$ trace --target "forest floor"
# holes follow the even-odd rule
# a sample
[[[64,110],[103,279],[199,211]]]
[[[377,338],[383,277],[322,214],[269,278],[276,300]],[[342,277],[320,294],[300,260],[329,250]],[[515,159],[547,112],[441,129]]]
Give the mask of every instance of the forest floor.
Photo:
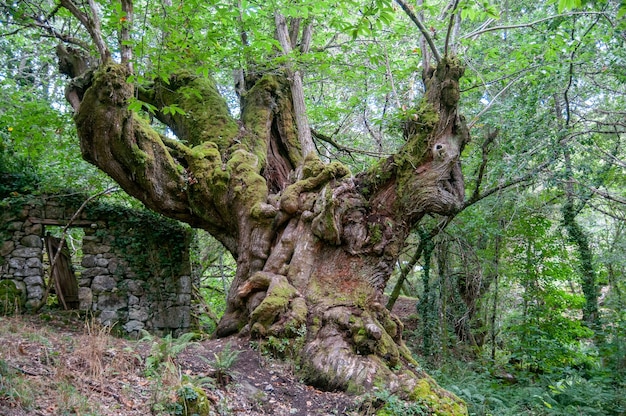
[[[0,416],[64,415],[124,416],[184,414],[176,399],[184,395],[191,398],[199,392],[207,394],[205,402],[211,410],[208,414],[223,415],[360,415],[374,411],[371,398],[337,392],[324,392],[300,382],[294,374],[292,362],[273,359],[259,351],[258,345],[239,338],[221,339],[202,339],[185,342],[175,339],[148,337],[138,341],[112,336],[107,328],[73,314],[59,312],[28,316],[0,317]],[[415,312],[415,300],[399,299],[393,311],[405,318]],[[187,403],[199,403],[203,400],[194,400]]]

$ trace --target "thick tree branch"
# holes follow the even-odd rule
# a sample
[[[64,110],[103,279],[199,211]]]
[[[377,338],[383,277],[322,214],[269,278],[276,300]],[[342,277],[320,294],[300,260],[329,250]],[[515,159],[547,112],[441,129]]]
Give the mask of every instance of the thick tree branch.
[[[480,194],[480,187],[482,183],[483,178],[485,169],[488,162],[488,156],[492,145],[499,132],[499,129],[495,129],[494,131],[489,131],[481,147],[482,155],[482,159],[480,167],[479,165],[478,173],[475,186],[472,195],[469,199],[472,200],[477,198]]]
[[[454,3],[450,12],[450,16],[446,34],[444,50],[444,55],[447,56],[449,52],[449,46],[453,27],[456,25],[456,21],[457,17],[456,12],[459,2],[459,0],[454,0]]]
[[[304,92],[301,73],[292,66],[294,65],[288,62],[287,69],[289,78],[291,85],[292,98],[298,133],[298,137],[300,144],[303,158],[310,154],[315,154],[316,150],[312,140],[306,109],[304,98]],[[283,15],[276,13],[275,18],[277,37],[282,48],[285,56],[289,55],[292,52],[291,39],[288,32],[287,23]]]
[[[300,52],[303,54],[308,53],[310,49],[311,41],[312,43],[313,26],[312,22],[308,22],[304,28],[302,34],[302,36],[300,46]]]
[[[402,0],[395,0],[396,2],[403,10],[407,15],[415,24],[428,44],[435,60],[438,64],[441,60],[441,56],[429,32],[420,20],[415,14],[411,8]]]
[[[302,22],[302,18],[291,18],[289,22],[288,28],[288,32],[291,49],[296,49],[297,44],[300,31],[300,26]]]
[[[126,65],[130,73],[133,73],[132,58],[131,32],[133,21],[133,9],[132,0],[121,0],[121,4],[124,15],[121,19],[120,47],[121,51],[121,62]]]
[[[100,21],[97,12],[97,7],[93,0],[87,0],[91,11],[91,16],[90,16],[79,9],[72,0],[60,0],[61,5],[67,9],[73,15],[77,18],[89,33],[100,55],[101,62],[107,62],[111,57],[110,52],[104,40],[102,35]]]

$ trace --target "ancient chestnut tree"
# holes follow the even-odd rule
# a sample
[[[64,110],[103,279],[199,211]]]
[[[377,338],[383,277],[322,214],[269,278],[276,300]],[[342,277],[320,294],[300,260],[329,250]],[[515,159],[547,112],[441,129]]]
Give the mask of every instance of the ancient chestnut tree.
[[[240,115],[233,117],[213,78],[196,74],[190,67],[174,70],[165,77],[141,84],[133,83],[132,32],[133,3],[129,0],[121,0],[120,48],[111,48],[101,31],[98,7],[91,0],[81,7],[73,0],[61,0],[59,4],[73,15],[88,32],[96,57],[62,43],[57,50],[61,71],[71,78],[65,94],[72,106],[83,157],[105,171],[129,193],[155,211],[211,232],[232,254],[237,262],[237,273],[227,298],[227,310],[216,331],[221,337],[237,334],[263,339],[271,336],[294,340],[304,379],[325,389],[360,389],[379,384],[412,398],[421,398],[444,414],[464,414],[463,404],[439,388],[421,371],[402,341],[402,323],[385,308],[382,294],[408,234],[426,214],[452,214],[462,205],[465,193],[458,155],[470,137],[464,119],[458,112],[459,80],[465,68],[452,53],[439,54],[424,29],[422,33],[430,47],[423,76],[427,94],[417,103],[406,103],[407,115],[403,122],[405,144],[394,154],[365,171],[354,175],[345,165],[320,159],[312,142],[304,105],[301,73],[286,59],[279,64],[257,63],[243,68],[237,86],[240,102]],[[305,53],[312,29],[276,12],[271,22],[276,38],[275,54],[287,56],[295,49]],[[174,134],[163,135],[129,105],[138,100],[152,109],[152,115]],[[409,7],[405,11],[419,23]]]

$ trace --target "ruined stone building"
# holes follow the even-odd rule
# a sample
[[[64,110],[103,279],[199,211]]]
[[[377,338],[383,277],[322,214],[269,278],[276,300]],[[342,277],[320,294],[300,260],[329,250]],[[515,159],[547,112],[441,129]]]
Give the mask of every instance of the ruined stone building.
[[[57,271],[62,270],[63,258],[73,260],[66,263],[62,288],[57,284],[51,284],[52,291],[62,291],[58,304],[66,303],[65,308],[91,311],[103,324],[116,325],[127,333],[136,335],[143,329],[156,333],[183,332],[193,327],[191,310],[193,289],[189,258],[190,230],[179,223],[142,210],[135,210],[119,205],[97,202],[89,203],[77,218],[69,222],[87,198],[79,195],[50,195],[13,198],[0,201],[0,285],[6,294],[8,287],[20,296],[10,307],[35,308],[42,300],[50,278],[50,261],[57,253],[53,246],[51,255],[46,255],[46,242],[54,246],[54,238],[46,238],[52,230],[58,234],[66,226],[82,236],[81,241],[74,239],[66,244],[65,254],[58,254]]]

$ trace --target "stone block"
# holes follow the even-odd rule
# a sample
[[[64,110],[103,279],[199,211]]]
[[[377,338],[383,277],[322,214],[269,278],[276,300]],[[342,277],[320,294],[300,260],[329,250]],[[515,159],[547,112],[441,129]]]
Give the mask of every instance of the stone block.
[[[191,301],[191,295],[189,294],[179,294],[178,296],[177,294],[177,299],[176,301],[178,304],[183,306],[190,305]]]
[[[26,260],[25,258],[17,257],[10,257],[7,263],[8,263],[9,267],[20,270],[26,267]]]
[[[134,295],[139,296],[143,295],[144,293],[144,286],[143,288],[144,282],[141,280],[125,280],[126,286],[128,290],[128,292]]]
[[[87,268],[82,272],[81,276],[84,278],[94,278],[95,276],[102,275],[107,275],[109,274],[108,269],[104,268],[93,267],[91,268]]]
[[[117,287],[117,283],[115,278],[109,275],[99,275],[94,277],[91,285],[91,289],[96,293],[105,292],[110,292]]]
[[[93,254],[99,254],[108,253],[111,249],[111,247],[107,245],[104,245],[98,242],[92,241],[85,241],[85,239],[83,239],[83,244],[82,248],[84,253]]]
[[[91,278],[87,278],[81,277],[78,281],[79,287],[90,287],[91,285],[92,280]]]
[[[139,305],[139,301],[140,302],[139,298],[133,295],[129,295],[128,298],[128,305],[130,306]]]
[[[96,259],[95,255],[89,254],[85,255],[84,255],[81,261],[81,266],[85,267],[86,268],[91,268],[96,267]]]
[[[112,310],[102,310],[98,316],[99,321],[104,325],[108,326],[113,325],[119,321],[118,313],[116,311]]]
[[[82,310],[90,310],[92,306],[93,298],[93,294],[91,289],[87,287],[79,287],[78,295],[79,299],[79,309]]]
[[[33,257],[26,260],[26,262],[25,262],[27,267],[36,268],[42,268],[43,266],[41,259],[37,257]]]
[[[97,309],[103,311],[116,311],[127,308],[127,298],[123,297],[116,293],[104,293],[100,294],[98,298]]]
[[[31,276],[40,276],[42,273],[41,268],[31,268],[25,267],[21,269],[15,269],[13,273],[14,276],[19,277],[23,277],[25,278]]]
[[[143,322],[135,320],[131,320],[124,324],[123,327],[127,332],[132,332],[139,331],[143,329],[144,329],[145,325]]]
[[[186,328],[190,326],[190,307],[186,306],[176,306],[165,309],[162,309],[154,312],[152,323],[154,328]]]
[[[114,258],[109,258],[107,267],[110,273],[114,274],[119,271],[119,272],[123,272],[123,267],[121,263],[118,259]]]
[[[104,268],[108,268],[109,262],[109,260],[105,258],[100,257],[96,257],[95,260],[97,268],[98,267]]]
[[[38,285],[43,287],[44,283],[42,276],[38,275],[33,275],[35,276],[29,276],[24,278],[24,283],[29,287],[33,285]]]
[[[6,228],[8,232],[9,231],[19,231],[21,230],[23,226],[23,222],[19,221],[16,221],[9,223]]]
[[[30,299],[35,299],[40,300],[43,296],[44,290],[42,286],[33,285],[29,285],[28,287],[27,285],[27,298]]]
[[[35,217],[36,218],[40,218],[44,215],[42,215],[42,211],[40,207],[32,207],[28,212],[26,215],[27,216]]]
[[[64,211],[63,207],[55,206],[53,206],[49,203],[48,203],[45,214],[47,218],[54,219],[63,219],[64,217]]]
[[[38,235],[29,234],[29,235],[24,236],[20,241],[21,244],[26,247],[32,248],[36,248],[42,250],[43,246],[42,238]]]
[[[14,249],[15,245],[13,241],[7,240],[9,241],[4,241],[0,246],[0,257],[4,257],[11,253]]]
[[[26,247],[21,246],[17,248],[11,253],[12,256],[17,257],[29,258],[34,257],[40,257],[42,254],[42,248],[38,248]]]
[[[182,276],[179,278],[179,282],[178,293],[185,294],[191,294],[192,292],[192,281],[190,276]]]
[[[129,319],[132,320],[136,320],[144,322],[149,318],[149,313],[147,309],[143,308],[135,309],[134,308],[129,310]]]
[[[25,228],[24,231],[27,234],[33,234],[39,236],[43,235],[43,228],[42,224],[33,224]]]

